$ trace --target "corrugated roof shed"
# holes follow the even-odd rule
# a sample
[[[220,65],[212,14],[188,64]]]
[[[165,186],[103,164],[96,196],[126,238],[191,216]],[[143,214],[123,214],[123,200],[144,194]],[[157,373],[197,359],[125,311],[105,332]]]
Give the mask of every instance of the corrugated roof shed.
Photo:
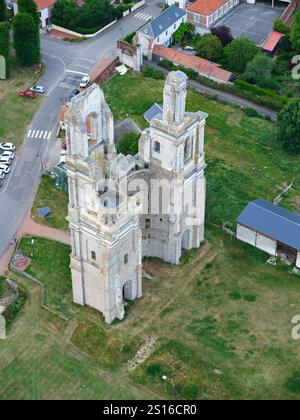
[[[300,250],[300,215],[291,212],[262,199],[258,199],[248,204],[237,220],[238,223],[262,234],[270,238],[278,241],[294,249]]]
[[[140,29],[139,32],[143,33],[154,38],[156,38],[166,31],[169,28],[175,24],[178,20],[182,18],[186,15],[186,11],[174,5],[173,5],[168,8],[160,15],[156,18]]]

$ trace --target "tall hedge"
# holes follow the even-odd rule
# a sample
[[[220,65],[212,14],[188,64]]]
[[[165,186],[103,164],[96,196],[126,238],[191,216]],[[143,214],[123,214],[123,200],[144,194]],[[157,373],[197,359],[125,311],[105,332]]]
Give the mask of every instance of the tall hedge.
[[[31,15],[34,19],[35,22],[38,27],[40,26],[40,18],[37,6],[34,0],[19,0],[17,1],[18,7],[18,12],[21,13],[27,13]]]
[[[18,13],[13,19],[14,45],[16,53],[17,58],[22,65],[32,65],[37,64],[40,60],[40,39],[39,30],[34,19],[30,14],[26,13]]]
[[[6,4],[5,0],[0,0],[0,22],[2,22],[6,21]]]
[[[0,25],[0,55],[4,56],[6,60],[6,77],[8,77],[10,72],[10,53],[9,32],[9,23],[5,22],[1,22]]]

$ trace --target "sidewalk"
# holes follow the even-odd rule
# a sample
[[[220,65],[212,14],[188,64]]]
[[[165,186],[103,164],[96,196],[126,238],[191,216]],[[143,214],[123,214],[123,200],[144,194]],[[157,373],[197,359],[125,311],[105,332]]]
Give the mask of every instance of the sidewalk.
[[[23,220],[16,235],[17,242],[25,235],[29,235],[43,237],[69,245],[71,244],[71,238],[69,233],[43,225],[37,223],[31,219],[30,214],[27,214]],[[0,259],[0,275],[4,274],[7,270],[11,259],[15,250],[15,244],[12,244]]]

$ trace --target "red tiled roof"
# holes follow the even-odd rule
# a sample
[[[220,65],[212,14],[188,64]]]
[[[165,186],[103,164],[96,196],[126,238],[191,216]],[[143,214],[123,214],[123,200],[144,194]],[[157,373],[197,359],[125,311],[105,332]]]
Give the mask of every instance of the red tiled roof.
[[[198,13],[204,15],[210,15],[220,8],[222,6],[228,2],[228,0],[196,0],[195,2],[187,7],[187,10],[190,11]]]
[[[153,54],[165,59],[183,66],[183,67],[190,68],[197,72],[201,75],[218,80],[222,82],[229,82],[232,76],[232,73],[222,69],[219,64],[214,63],[202,58],[195,56],[188,55],[182,52],[173,50],[156,44],[153,50]]]
[[[35,2],[37,6],[38,10],[42,10],[47,8],[56,3],[57,0],[35,0]],[[17,0],[13,0],[14,3],[17,3]]]
[[[282,38],[282,34],[281,33],[276,31],[272,31],[264,43],[262,47],[265,51],[273,52]]]

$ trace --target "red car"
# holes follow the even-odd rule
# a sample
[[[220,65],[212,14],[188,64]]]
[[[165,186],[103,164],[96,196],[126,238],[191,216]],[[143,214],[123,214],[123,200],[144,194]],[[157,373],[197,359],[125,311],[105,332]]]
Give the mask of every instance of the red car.
[[[36,96],[36,94],[30,90],[26,90],[28,91],[22,91],[18,93],[18,95],[25,98],[29,98],[34,99]]]

